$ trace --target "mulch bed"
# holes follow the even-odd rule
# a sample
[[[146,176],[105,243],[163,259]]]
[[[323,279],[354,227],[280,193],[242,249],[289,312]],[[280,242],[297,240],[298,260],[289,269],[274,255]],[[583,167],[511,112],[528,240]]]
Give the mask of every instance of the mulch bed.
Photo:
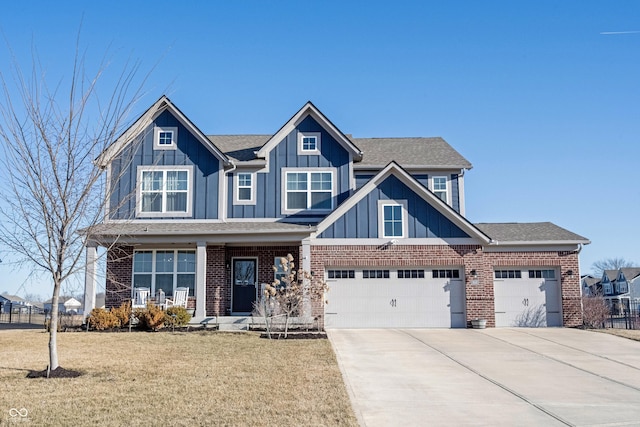
[[[59,367],[55,369],[50,371],[49,378],[74,378],[78,377],[82,375],[82,373],[78,371],[70,370],[65,369],[59,366]],[[27,374],[27,378],[47,378],[47,369],[41,371],[31,371]]]
[[[289,340],[296,339],[327,339],[327,334],[324,332],[289,332],[287,338],[284,337],[284,333],[280,332],[274,332],[270,334],[272,339],[285,339]],[[266,333],[262,333],[259,338],[268,338],[268,335]]]

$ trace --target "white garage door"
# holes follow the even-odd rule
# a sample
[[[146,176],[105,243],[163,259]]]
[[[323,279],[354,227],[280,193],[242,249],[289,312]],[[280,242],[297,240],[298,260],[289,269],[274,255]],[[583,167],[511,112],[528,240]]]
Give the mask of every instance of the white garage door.
[[[375,269],[327,269],[326,278],[329,289],[327,296],[328,303],[325,307],[325,328],[383,328],[466,327],[464,288],[462,271],[458,269],[426,269],[422,268],[402,269],[379,268]]]
[[[494,274],[495,314],[496,327],[529,327],[562,326],[561,304],[560,297],[560,289],[556,269],[495,269]]]

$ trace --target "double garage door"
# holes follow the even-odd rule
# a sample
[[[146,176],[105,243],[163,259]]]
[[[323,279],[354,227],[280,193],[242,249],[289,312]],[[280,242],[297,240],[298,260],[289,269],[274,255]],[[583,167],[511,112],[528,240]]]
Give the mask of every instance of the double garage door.
[[[422,268],[392,269],[387,268],[365,269],[327,269],[326,278],[329,290],[325,307],[325,328],[414,328],[437,327],[445,328],[466,326],[464,285],[462,269],[430,269]]]
[[[562,326],[560,288],[556,269],[517,268],[519,269],[495,269],[494,274],[495,318],[497,327],[529,327]]]

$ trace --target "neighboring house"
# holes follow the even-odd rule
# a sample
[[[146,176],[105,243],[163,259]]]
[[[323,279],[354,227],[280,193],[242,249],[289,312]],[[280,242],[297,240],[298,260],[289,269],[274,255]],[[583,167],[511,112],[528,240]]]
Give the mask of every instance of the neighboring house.
[[[105,171],[111,190],[107,203],[108,220],[88,230],[85,314],[95,306],[97,246],[107,246],[106,308],[115,307],[132,298],[135,287],[149,287],[152,295],[161,288],[168,297],[176,287],[189,287],[189,306],[195,310],[195,321],[214,316],[250,314],[261,284],[272,282],[278,273],[272,269],[278,258],[292,253],[296,264],[329,284],[328,303],[313,301],[313,315],[323,315],[326,328],[367,327],[467,327],[471,319],[484,318],[489,326],[574,326],[582,324],[578,254],[587,239],[551,223],[471,223],[465,216],[465,172],[473,166],[441,138],[356,138],[344,133],[309,101],[272,135],[205,135],[164,95],[154,104],[95,161]]]
[[[76,314],[81,312],[82,307],[82,303],[76,299],[72,297],[68,296],[60,296],[58,302],[58,307],[59,313],[66,314]],[[50,300],[45,301],[43,305],[44,309],[47,313],[51,312],[52,306],[52,299],[48,299]]]
[[[605,270],[602,277],[599,282],[595,285],[601,292],[614,314],[620,314],[631,309],[636,310],[640,310],[640,267],[631,267],[627,268],[620,268],[616,270]]]
[[[28,303],[22,298],[18,296],[6,293],[2,293],[0,296],[0,312],[5,313],[9,312],[10,308],[15,312],[17,310],[28,310]]]
[[[581,278],[582,288],[582,292],[583,296],[591,296],[602,295],[602,290],[600,285],[601,279],[595,277],[591,275],[583,275]]]

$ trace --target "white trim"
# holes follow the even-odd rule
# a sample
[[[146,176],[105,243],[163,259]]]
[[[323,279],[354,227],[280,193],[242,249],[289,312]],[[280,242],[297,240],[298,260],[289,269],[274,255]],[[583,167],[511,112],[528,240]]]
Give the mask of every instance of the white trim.
[[[99,167],[104,168],[121,152],[123,148],[131,142],[152,123],[154,119],[167,110],[190,132],[213,154],[225,165],[231,164],[230,159],[221,151],[179,110],[173,104],[164,94],[148,109],[112,144],[102,152],[95,162]]]
[[[408,237],[408,227],[407,200],[378,200],[378,237],[386,239],[402,239]],[[387,206],[399,206],[401,213],[401,220],[402,230],[400,236],[387,236],[385,233],[385,226],[384,207]]]
[[[470,238],[409,238],[400,240],[393,245],[402,246],[414,246],[418,245],[423,246],[429,245],[438,246],[469,245],[479,245],[483,244],[476,239]],[[368,238],[356,239],[324,238],[311,239],[310,245],[315,246],[381,246],[389,244],[391,238]]]
[[[391,175],[395,176],[414,192],[471,237],[474,237],[487,244],[492,240],[489,237],[456,211],[450,206],[442,201],[405,171],[396,163],[392,161],[385,168],[372,178],[355,193],[340,205],[317,225],[317,235],[321,233],[375,189],[378,185]]]
[[[578,249],[580,243],[574,242],[554,242],[543,242],[543,244],[539,244],[530,242],[523,242],[518,244],[510,243],[509,244],[501,243],[498,245],[487,245],[483,246],[483,252],[496,252],[494,253],[503,252],[535,252],[542,251],[546,252],[569,251],[574,251]]]
[[[328,133],[353,156],[354,161],[360,161],[362,158],[362,152],[336,127],[328,120],[326,116],[319,111],[311,102],[307,102],[304,106],[287,121],[260,149],[256,154],[260,158],[267,158],[270,151],[295,129],[298,124],[304,120],[307,116],[311,116]]]
[[[93,245],[87,245],[85,249],[86,253],[85,280],[83,314],[84,318],[87,318],[95,307],[97,282],[97,246]]]
[[[289,215],[304,212],[315,214],[331,212],[335,206],[335,200],[337,193],[337,180],[336,182],[337,173],[336,168],[328,167],[316,167],[302,168],[289,167],[285,168],[281,168],[281,213],[284,215]],[[311,202],[311,179],[310,175],[313,173],[331,173],[332,186],[331,191],[331,207],[327,209],[314,209],[310,208],[302,209],[287,209],[287,173],[306,173],[308,177],[307,183],[308,183],[307,195],[309,196],[307,200],[307,206],[309,206]]]
[[[136,252],[151,252],[152,256],[151,262],[152,264],[152,272],[139,272],[136,274],[151,274],[151,283],[149,287],[151,293],[150,297],[155,296],[156,290],[156,274],[169,274],[169,272],[156,272],[156,252],[174,252],[173,269],[171,273],[173,276],[173,293],[178,286],[177,281],[178,274],[194,274],[194,284],[193,295],[189,294],[188,296],[196,296],[198,275],[198,256],[197,249],[190,247],[180,247],[176,248],[158,247],[155,246],[146,248],[136,247],[133,252],[132,258],[131,279],[131,298],[134,298],[134,277],[136,273],[135,270],[135,256]],[[178,265],[178,251],[195,253],[195,269],[193,273],[189,272],[178,272],[177,263]]]
[[[196,267],[195,294],[196,300],[195,317],[206,317],[206,269],[207,267],[206,242],[198,241],[196,245]]]
[[[154,126],[153,147],[154,150],[177,150],[178,131],[178,127],[166,127]],[[160,133],[171,133],[171,144],[160,144]]]
[[[298,131],[297,144],[297,155],[319,155],[321,151],[321,132],[306,132]],[[315,138],[315,149],[304,149],[304,145],[303,140],[306,138]]]
[[[465,201],[464,178],[464,173],[459,173],[461,174],[458,174],[457,184],[458,188],[458,197],[459,211],[462,216],[466,215]]]
[[[240,172],[236,170],[233,176],[233,205],[256,205],[256,184],[257,174],[254,172]],[[250,175],[250,187],[241,187],[244,188],[249,188],[250,192],[250,197],[248,200],[240,199],[239,194],[240,190],[239,175]]]
[[[248,314],[252,311],[246,312],[234,312],[233,309],[234,305],[233,302],[235,285],[234,282],[234,271],[235,273],[234,264],[235,260],[255,260],[255,266],[254,276],[255,282],[254,281],[255,292],[255,297],[254,301],[257,300],[259,277],[258,278],[259,266],[259,261],[258,257],[248,256],[237,256],[231,258],[231,263],[229,272],[231,285],[230,312],[233,315],[244,314]]]
[[[179,166],[137,166],[136,177],[137,177],[136,190],[136,203],[135,214],[137,218],[172,217],[191,217],[193,214],[193,197],[194,167],[190,165]],[[164,205],[166,200],[163,196],[163,207],[161,212],[142,212],[142,178],[143,172],[164,171],[163,184],[166,177],[166,171],[187,171],[187,176],[188,188],[186,192],[187,196],[186,208],[186,212],[166,212]]]

